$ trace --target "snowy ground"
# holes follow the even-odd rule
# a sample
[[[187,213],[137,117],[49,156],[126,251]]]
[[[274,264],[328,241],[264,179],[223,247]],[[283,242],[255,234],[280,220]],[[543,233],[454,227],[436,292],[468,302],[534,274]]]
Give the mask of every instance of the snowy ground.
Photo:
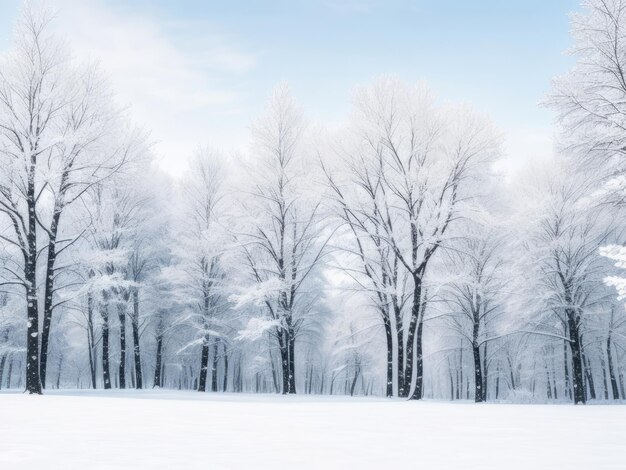
[[[467,403],[426,402],[418,403],[393,400],[202,394],[191,392],[145,391],[141,392],[73,392],[51,393],[42,397],[11,393],[0,393],[0,469],[240,469],[367,468],[390,469],[546,469],[575,468],[594,469],[626,469],[626,406],[475,405]]]

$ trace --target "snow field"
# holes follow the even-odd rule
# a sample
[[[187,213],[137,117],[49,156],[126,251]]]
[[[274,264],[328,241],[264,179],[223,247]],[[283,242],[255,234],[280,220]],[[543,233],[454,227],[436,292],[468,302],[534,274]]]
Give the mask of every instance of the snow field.
[[[421,403],[396,400],[332,397],[266,396],[160,391],[66,392],[37,396],[12,393],[0,393],[0,468],[61,470],[86,469],[388,469],[545,469],[573,468],[596,469],[626,469],[626,406],[514,405],[482,405],[426,401]]]

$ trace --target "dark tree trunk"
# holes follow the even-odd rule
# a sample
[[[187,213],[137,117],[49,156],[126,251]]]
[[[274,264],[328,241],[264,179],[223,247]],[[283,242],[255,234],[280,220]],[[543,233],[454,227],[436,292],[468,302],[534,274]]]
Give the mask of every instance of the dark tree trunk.
[[[516,388],[516,384],[514,367],[511,360],[510,356],[507,355],[507,363],[508,361],[510,375],[511,389],[515,390]]]
[[[153,388],[156,387],[162,387],[162,379],[161,375],[162,363],[162,354],[163,334],[159,332],[156,337],[156,341],[157,345],[156,349],[155,368]]]
[[[211,378],[211,392],[218,392],[218,379],[217,375],[218,371],[218,344],[219,340],[216,338],[213,345],[212,371]]]
[[[63,361],[63,355],[62,352],[59,356],[58,367],[58,371],[56,381],[56,389],[59,389],[60,387],[62,371]]]
[[[393,377],[394,373],[393,356],[393,339],[391,326],[390,319],[388,314],[383,314],[383,321],[385,332],[387,350],[386,387],[386,397],[393,397]]]
[[[495,397],[496,401],[499,397],[500,381],[500,367],[498,362],[496,370],[495,390]]]
[[[595,400],[596,396],[595,387],[592,371],[589,360],[587,356],[584,352],[584,349],[582,349],[583,363],[585,367],[585,375],[588,386],[589,391],[589,395],[592,400]]]
[[[564,375],[565,397],[572,398],[570,384],[569,367],[568,346],[568,342],[564,340],[563,346],[564,344]]]
[[[488,363],[487,359],[488,349],[488,344],[486,341],[484,344],[484,349],[482,355],[483,366],[482,367],[482,375],[483,379],[482,386],[483,401],[487,402],[488,398]]]
[[[472,347],[474,371],[475,388],[474,392],[475,398],[475,402],[479,403],[485,401],[485,395],[483,385],[483,377],[482,362],[479,339],[480,335],[480,308],[472,308],[472,318],[473,322],[472,335]]]
[[[235,364],[235,370],[234,383],[233,385],[237,392],[242,392],[243,390],[243,386],[241,372],[241,364],[242,358],[240,353],[237,358],[237,362]]]
[[[13,357],[12,355],[9,359],[9,365],[7,375],[7,383],[6,388],[9,389],[11,388],[11,383],[13,364]]]
[[[275,393],[279,393],[282,391],[279,387],[278,380],[278,376],[273,356],[271,350],[271,342],[268,350],[271,369],[273,385],[274,385],[274,389]]]
[[[119,302],[117,306],[118,312],[118,317],[120,325],[120,359],[118,371],[119,383],[119,389],[126,389],[126,303],[119,299]]]
[[[455,399],[458,400],[461,398],[461,391],[460,393],[461,387],[461,380],[460,369],[458,366],[455,371]],[[456,361],[456,356],[455,358],[455,363]]]
[[[463,342],[461,339],[461,343],[459,349],[459,380],[458,384],[459,390],[458,395],[459,399],[463,399],[463,395],[464,373],[464,369],[463,354],[464,350],[463,346]]]
[[[96,372],[96,351],[93,312],[93,297],[90,291],[87,295],[87,328],[88,350],[91,384],[93,389],[97,389]]]
[[[206,390],[207,375],[208,371],[209,351],[209,335],[205,335],[202,346],[201,355],[201,360],[199,377],[198,392],[205,392]]]
[[[26,359],[26,391],[30,394],[42,394],[42,388],[40,374],[39,331],[39,314],[37,284],[37,257],[38,253],[37,240],[37,224],[35,178],[35,171],[37,163],[37,153],[32,150],[28,173],[26,202],[28,211],[27,217],[28,223],[28,230],[26,237],[24,256],[24,279],[26,286],[27,320]],[[13,224],[18,224],[14,219]]]
[[[131,323],[132,325],[133,347],[134,365],[136,381],[136,389],[143,389],[143,378],[141,362],[140,344],[139,325],[139,292],[137,288],[133,288],[133,315]]]
[[[7,354],[5,353],[0,360],[0,391],[2,388],[3,378],[4,374],[4,370],[7,358]]]
[[[289,360],[288,341],[286,331],[285,329],[280,329],[278,332],[278,337],[280,357],[281,362],[282,382],[282,394],[286,394],[289,393]]]
[[[421,278],[417,275],[413,275],[414,288],[413,293],[413,303],[411,311],[411,315],[406,339],[406,356],[404,374],[405,396],[408,396],[409,390],[412,384],[414,368],[414,361],[416,342],[416,335],[421,307]],[[414,392],[412,398],[421,397],[421,389],[419,394]]]
[[[450,400],[453,401],[454,399],[454,379],[453,375],[452,368],[449,357],[447,358],[448,366],[449,377],[450,393]]]
[[[45,284],[43,321],[42,330],[40,360],[40,377],[43,388],[46,386],[46,375],[50,333],[52,320],[54,286],[55,266],[57,254],[56,247],[56,241],[59,221],[61,213],[61,209],[57,203],[55,206],[51,223],[49,234]]]
[[[423,398],[423,344],[422,338],[423,334],[423,311],[419,318],[415,343],[415,359],[416,383],[411,399],[415,400],[419,400]]]
[[[33,394],[42,394],[42,389],[40,379],[39,354],[39,324],[38,303],[36,281],[35,254],[32,260],[28,260],[26,269],[27,293],[27,337],[26,344],[27,348],[26,369],[26,392]],[[33,253],[36,251],[33,239]],[[33,225],[32,229],[34,234],[35,227]]]
[[[295,373],[295,333],[290,325],[288,330],[289,334],[288,342],[289,368],[288,375],[289,373],[288,388],[288,394],[296,394]]]
[[[475,402],[483,402],[484,400],[483,382],[482,365],[481,357],[480,352],[480,347],[478,343],[474,342],[472,346],[474,365],[475,389]]]
[[[553,395],[555,400],[558,399],[558,391],[556,373],[556,368],[554,360],[554,355],[553,355],[552,359],[552,373],[553,391]],[[554,354],[554,349],[552,349],[552,355],[553,353]]]
[[[403,321],[402,312],[398,305],[394,304],[394,310],[396,322],[397,364],[398,397],[407,397],[409,392],[407,388],[410,388],[410,384],[406,385],[405,380],[405,359],[404,336]]]
[[[226,342],[223,342],[223,359],[224,369],[223,384],[222,391],[226,393],[228,386],[228,375],[229,369],[228,354]]]
[[[103,303],[100,308],[100,311],[103,322],[102,327],[102,361],[103,375],[104,389],[110,389],[111,387],[110,363],[109,352],[109,323],[108,300],[108,294],[103,293]]]
[[[611,340],[611,336],[610,331],[607,340],[606,345],[608,368],[609,375],[613,397],[615,399],[619,399],[619,394],[617,382],[616,377],[613,366]]]
[[[572,374],[573,382],[574,402],[577,404],[586,402],[584,382],[584,369],[582,359],[581,340],[579,330],[579,319],[574,310],[568,309],[566,311],[570,344],[570,348],[572,357]]]
[[[355,389],[361,370],[360,371],[360,366],[356,365],[355,370],[354,376],[351,382],[350,389],[350,396],[354,396]]]

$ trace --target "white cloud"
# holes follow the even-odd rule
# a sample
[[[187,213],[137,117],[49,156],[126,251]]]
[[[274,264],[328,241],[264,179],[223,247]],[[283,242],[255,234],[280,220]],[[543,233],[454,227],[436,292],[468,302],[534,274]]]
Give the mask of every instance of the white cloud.
[[[215,31],[212,25],[197,21],[174,21],[123,8],[109,6],[100,0],[58,0],[59,10],[57,25],[78,57],[98,61],[109,76],[122,106],[129,106],[132,114],[139,124],[148,127],[156,138],[155,152],[163,168],[176,175],[183,171],[186,159],[200,143],[210,142],[226,147],[233,135],[214,128],[212,124],[219,123],[220,115],[232,115],[245,107],[245,95],[229,85],[229,77],[246,73],[256,66],[256,57],[238,48],[231,39]]]

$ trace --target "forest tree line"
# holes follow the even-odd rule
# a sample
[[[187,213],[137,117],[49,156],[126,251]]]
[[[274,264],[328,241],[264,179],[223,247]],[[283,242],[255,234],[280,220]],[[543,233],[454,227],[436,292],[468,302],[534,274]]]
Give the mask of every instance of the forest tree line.
[[[490,119],[469,106],[444,103],[423,83],[412,85],[388,76],[354,90],[351,112],[345,123],[332,129],[310,123],[285,84],[275,87],[263,114],[251,125],[249,151],[232,156],[200,145],[183,177],[175,179],[159,170],[151,149],[152,135],[135,125],[117,101],[103,70],[78,60],[55,30],[53,17],[43,9],[25,6],[0,65],[0,388],[22,388],[33,394],[48,388],[172,388],[198,391],[370,395],[393,397],[545,402],[625,399],[626,347],[624,202],[626,185],[626,0],[589,0],[572,20],[574,68],[554,82],[544,104],[555,112],[555,152],[551,158],[530,158],[518,169],[503,168],[502,136]]]

